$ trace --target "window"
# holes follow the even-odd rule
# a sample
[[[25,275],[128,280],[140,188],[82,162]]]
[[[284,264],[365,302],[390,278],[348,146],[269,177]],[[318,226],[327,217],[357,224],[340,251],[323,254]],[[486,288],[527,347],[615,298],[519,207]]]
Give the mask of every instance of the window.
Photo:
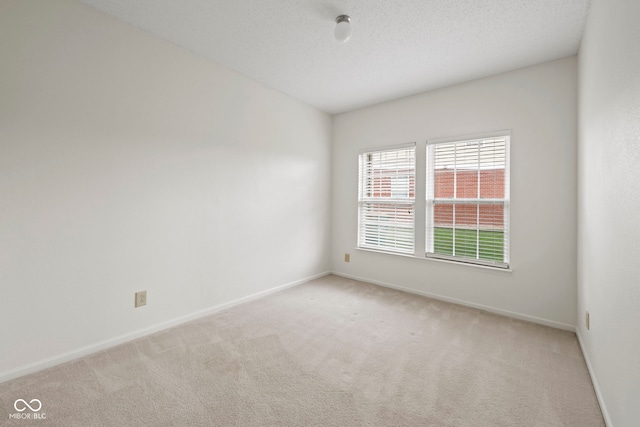
[[[504,131],[477,137],[437,140],[361,153],[359,157],[358,248],[410,255],[423,258],[434,258],[504,268],[509,268],[509,156],[510,132]]]
[[[415,145],[361,153],[359,160],[359,206],[358,247],[363,248],[410,254],[414,253],[415,230],[414,223],[415,183]]]
[[[504,267],[508,266],[508,246],[509,180],[508,159],[509,135],[490,138],[427,144],[426,256]]]

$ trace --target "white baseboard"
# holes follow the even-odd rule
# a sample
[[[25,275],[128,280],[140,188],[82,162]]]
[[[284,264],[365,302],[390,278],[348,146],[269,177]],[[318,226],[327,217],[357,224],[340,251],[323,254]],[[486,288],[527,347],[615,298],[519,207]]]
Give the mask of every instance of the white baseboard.
[[[6,372],[0,373],[0,383],[33,373],[92,354],[133,340],[163,330],[230,308],[234,306],[249,302],[276,292],[299,285],[306,282],[331,274],[327,271],[304,278],[244,297],[208,308],[125,334],[58,355],[43,360]]]
[[[417,290],[389,283],[371,279],[337,272],[332,272],[334,275],[346,278],[369,283],[410,293],[423,296],[434,299],[474,308],[500,315],[552,327],[558,329],[574,332],[576,329],[574,325],[564,323],[528,315],[488,306],[454,298]]]
[[[584,357],[587,367],[595,392],[605,423],[607,427],[613,427],[612,423],[605,404],[597,379],[594,372],[587,352],[585,348],[584,343],[578,328],[576,328],[576,334]]]

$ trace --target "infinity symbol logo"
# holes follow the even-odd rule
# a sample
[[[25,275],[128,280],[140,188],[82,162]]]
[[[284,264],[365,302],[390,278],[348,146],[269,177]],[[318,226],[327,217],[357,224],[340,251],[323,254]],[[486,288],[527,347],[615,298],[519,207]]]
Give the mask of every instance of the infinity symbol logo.
[[[40,400],[36,399],[32,399],[28,404],[24,399],[17,399],[14,403],[14,407],[16,411],[21,412],[25,411],[28,407],[32,412],[38,412],[42,408],[42,404]],[[33,404],[35,401],[37,404],[37,408],[32,407],[30,404]],[[23,404],[21,409],[19,409],[19,401]]]

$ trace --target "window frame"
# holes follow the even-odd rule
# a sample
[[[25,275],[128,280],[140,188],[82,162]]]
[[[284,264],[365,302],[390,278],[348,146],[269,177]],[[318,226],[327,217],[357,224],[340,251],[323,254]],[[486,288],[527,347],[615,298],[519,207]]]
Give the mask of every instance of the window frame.
[[[510,269],[510,153],[511,131],[499,131],[495,132],[457,137],[428,140],[426,144],[426,177],[427,183],[425,193],[426,204],[425,211],[426,220],[425,241],[425,257],[479,265],[502,269]],[[505,139],[504,148],[504,198],[483,198],[479,196],[471,198],[436,198],[434,194],[435,172],[434,158],[431,148],[439,145],[452,144],[467,144],[475,142],[484,142],[493,139]],[[437,204],[477,206],[479,216],[480,206],[499,205],[503,206],[503,243],[502,261],[492,261],[455,255],[455,242],[453,250],[454,255],[448,255],[435,253],[433,236],[435,227],[434,211]],[[477,250],[479,253],[480,238],[478,233],[476,237]],[[478,184],[478,193],[482,192],[479,182]],[[480,231],[479,226],[476,231]],[[453,228],[455,233],[455,224]]]
[[[358,190],[357,227],[357,238],[356,247],[359,249],[403,255],[407,255],[411,256],[415,254],[416,245],[416,226],[415,207],[416,199],[415,195],[416,175],[416,163],[417,155],[415,143],[410,143],[385,147],[364,149],[359,152],[358,159]],[[370,182],[371,177],[367,175],[366,168],[363,163],[364,157],[368,155],[405,150],[413,150],[413,197],[411,197],[411,178],[409,175],[409,190],[408,197],[393,197],[393,178],[404,177],[404,175],[389,176],[390,180],[389,190],[392,197],[380,197],[366,196],[367,188],[376,188],[367,186],[367,182]],[[366,243],[367,234],[365,231],[368,225],[379,226],[383,225],[374,221],[365,221],[367,207],[373,210],[375,205],[378,205],[378,209],[383,205],[391,205],[395,207],[409,205],[412,218],[411,228],[412,232],[411,241],[411,248],[403,249],[397,245],[369,244]],[[388,224],[392,227],[396,226],[396,222]],[[393,242],[397,243],[398,239],[394,237]]]
[[[360,149],[358,155],[358,192],[356,249],[365,251],[405,256],[437,262],[510,272],[512,263],[511,252],[511,197],[510,192],[511,160],[511,146],[513,139],[510,129],[489,132],[479,133],[444,138],[430,139],[412,143]],[[504,182],[505,188],[504,199],[488,200],[483,198],[482,203],[500,203],[504,205],[503,218],[503,262],[489,261],[429,253],[429,242],[427,234],[429,227],[428,221],[433,221],[433,215],[429,215],[427,178],[429,173],[427,154],[430,146],[445,143],[468,142],[470,141],[506,137]],[[414,169],[413,228],[413,253],[396,251],[392,249],[361,245],[361,192],[362,188],[361,161],[363,154],[400,149],[415,147]],[[454,202],[459,203],[475,201],[471,199]]]

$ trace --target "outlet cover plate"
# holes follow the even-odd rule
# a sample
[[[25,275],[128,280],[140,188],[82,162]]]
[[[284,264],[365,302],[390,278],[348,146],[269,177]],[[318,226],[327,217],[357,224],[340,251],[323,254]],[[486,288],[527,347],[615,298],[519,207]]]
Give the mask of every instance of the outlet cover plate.
[[[587,330],[591,329],[590,328],[590,313],[587,311],[586,310],[585,325]]]
[[[147,304],[147,292],[146,290],[144,291],[136,292],[135,295],[135,308],[139,307],[144,306]]]

